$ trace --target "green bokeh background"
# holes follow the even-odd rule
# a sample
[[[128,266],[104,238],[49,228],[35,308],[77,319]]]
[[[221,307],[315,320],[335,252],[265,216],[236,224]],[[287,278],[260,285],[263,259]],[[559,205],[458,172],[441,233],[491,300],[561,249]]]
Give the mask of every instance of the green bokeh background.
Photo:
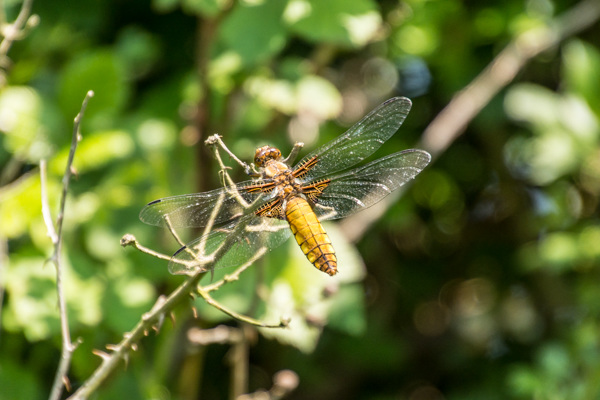
[[[380,149],[379,156],[415,146],[427,124],[519,34],[543,26],[578,3],[564,0],[493,1],[251,0],[57,1],[33,3],[40,22],[11,48],[0,93],[0,280],[2,287],[0,346],[0,400],[47,398],[60,356],[60,335],[54,269],[46,260],[53,250],[41,215],[39,160],[47,158],[50,207],[56,216],[74,118],[88,89],[95,92],[84,118],[64,224],[64,253],[66,293],[72,336],[83,340],[73,357],[69,378],[77,389],[101,362],[91,351],[119,341],[162,294],[169,294],[185,278],[168,274],[166,262],[118,245],[121,236],[131,232],[145,245],[169,255],[178,248],[167,232],[141,224],[137,215],[144,204],[157,198],[218,188],[218,169],[201,142],[217,132],[240,158],[250,161],[257,145],[274,144],[287,154],[295,140],[307,143],[303,154],[337,136],[386,98],[401,95],[412,98],[414,107],[401,130]],[[600,144],[600,27],[597,23],[533,59],[483,110],[466,129],[379,218],[364,230],[359,219],[327,226],[342,261],[336,284],[309,265],[294,245],[280,247],[214,296],[233,309],[273,322],[284,314],[292,317],[292,330],[251,330],[248,391],[271,388],[274,373],[287,368],[298,373],[300,384],[289,399],[592,399],[600,397]],[[231,396],[229,345],[192,346],[186,339],[189,329],[239,323],[197,300],[198,319],[194,319],[189,304],[181,304],[159,333],[143,339],[126,368],[120,367],[96,395],[101,399],[216,399]],[[3,1],[8,22],[14,20],[21,2]],[[246,179],[242,171],[230,162],[235,179]]]

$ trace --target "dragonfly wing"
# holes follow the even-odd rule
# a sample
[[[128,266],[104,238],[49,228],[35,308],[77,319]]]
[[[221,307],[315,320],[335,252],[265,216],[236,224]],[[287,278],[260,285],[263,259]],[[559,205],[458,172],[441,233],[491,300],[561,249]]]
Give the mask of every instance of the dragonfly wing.
[[[146,205],[141,211],[139,217],[145,223],[158,226],[167,226],[167,220],[173,228],[183,227],[205,227],[211,218],[214,218],[213,225],[217,225],[239,217],[248,213],[248,206],[260,196],[261,191],[246,191],[244,187],[256,185],[256,181],[248,181],[238,184],[234,189],[226,187],[206,192],[169,197],[156,200]]]
[[[399,129],[409,112],[412,104],[408,98],[396,97],[388,100],[379,106],[352,127],[344,134],[314,151],[301,160],[297,165],[301,166],[316,155],[318,162],[302,177],[306,182],[327,174],[343,170],[359,162],[373,153]]]
[[[389,155],[360,167],[330,178],[330,182],[318,197],[314,210],[320,219],[325,220],[342,218],[367,208],[378,202],[393,191],[412,179],[426,167],[432,158],[428,153],[421,150],[411,149]]]
[[[240,266],[248,262],[252,262],[263,256],[267,252],[280,245],[292,234],[286,221],[273,218],[261,218],[251,214],[225,226],[196,239],[177,251],[172,258],[169,264],[169,271],[173,274],[193,274],[199,272],[234,266]],[[218,251],[216,257],[212,254]]]

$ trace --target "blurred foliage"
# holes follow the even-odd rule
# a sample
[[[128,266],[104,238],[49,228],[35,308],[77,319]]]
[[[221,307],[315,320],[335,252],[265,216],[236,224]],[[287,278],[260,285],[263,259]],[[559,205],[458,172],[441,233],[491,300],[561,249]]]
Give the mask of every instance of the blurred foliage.
[[[217,168],[204,150],[203,139],[217,131],[241,159],[250,160],[256,147],[270,142],[287,152],[294,141],[304,141],[308,150],[335,137],[386,98],[398,95],[411,97],[415,105],[404,126],[383,148],[379,154],[412,147],[425,127],[458,90],[463,89],[515,35],[546,23],[575,4],[564,0],[491,1],[259,0],[183,0],[66,2],[34,2],[41,23],[10,49],[5,86],[0,89],[0,282],[3,288],[0,341],[0,399],[45,399],[60,357],[60,335],[53,266],[44,264],[52,249],[41,215],[39,160],[48,158],[50,209],[56,214],[74,118],[88,89],[95,91],[82,126],[83,139],[76,154],[64,228],[65,285],[72,336],[84,339],[74,355],[69,376],[76,389],[100,363],[91,351],[119,341],[161,294],[169,294],[183,279],[168,275],[165,262],[119,246],[120,236],[131,232],[145,245],[171,254],[178,246],[167,233],[144,225],[137,218],[142,205],[157,198],[219,187]],[[328,228],[341,259],[339,275],[333,280],[311,267],[293,244],[277,249],[214,296],[232,309],[274,322],[284,315],[292,318],[291,330],[260,330],[250,349],[249,390],[270,387],[272,374],[287,367],[299,373],[300,386],[290,398],[439,399],[591,399],[600,397],[600,229],[598,213],[600,190],[600,28],[598,24],[531,61],[511,85],[491,102],[452,146],[433,163],[354,247],[333,226]],[[189,328],[236,322],[197,299],[197,320],[185,305],[175,309],[176,324],[165,323],[160,333],[144,339],[129,361],[100,392],[98,398],[161,399],[226,398],[228,390],[227,345],[193,346],[185,339]],[[3,2],[8,22],[17,17],[20,1]],[[241,181],[244,173],[235,167],[231,173]],[[231,271],[217,271],[216,279]]]

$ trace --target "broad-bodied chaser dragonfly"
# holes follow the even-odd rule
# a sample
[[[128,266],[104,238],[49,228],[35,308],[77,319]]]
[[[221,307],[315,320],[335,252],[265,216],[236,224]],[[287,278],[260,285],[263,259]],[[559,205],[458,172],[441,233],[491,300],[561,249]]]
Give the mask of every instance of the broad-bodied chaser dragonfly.
[[[252,170],[248,165],[245,171],[257,179],[236,184],[227,184],[222,188],[207,192],[169,197],[153,201],[141,209],[140,220],[151,225],[178,227],[206,227],[203,235],[180,249],[174,254],[169,264],[170,272],[176,274],[193,274],[218,268],[242,264],[281,244],[292,234],[309,261],[318,269],[332,276],[337,273],[337,260],[333,246],[320,221],[343,218],[373,205],[421,172],[432,159],[426,151],[411,149],[395,153],[350,170],[341,172],[358,163],[373,153],[399,129],[411,107],[410,99],[399,97],[384,102],[342,135],[307,155],[292,168],[289,159],[282,159],[281,151],[268,145],[257,149]]]

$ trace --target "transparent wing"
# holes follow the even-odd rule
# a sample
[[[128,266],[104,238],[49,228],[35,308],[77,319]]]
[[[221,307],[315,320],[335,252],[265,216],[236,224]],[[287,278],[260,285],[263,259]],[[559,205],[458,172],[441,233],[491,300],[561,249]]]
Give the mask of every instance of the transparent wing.
[[[302,177],[306,182],[319,177],[345,169],[359,162],[373,153],[399,129],[409,112],[412,104],[408,98],[398,97],[388,100],[379,106],[352,127],[344,134],[314,151],[302,159],[297,165],[300,165],[317,155],[317,164]]]
[[[248,191],[243,188],[252,185],[256,185],[257,181],[246,181],[236,185],[236,190],[229,188],[221,188],[207,192],[181,195],[159,199],[147,204],[141,211],[139,217],[145,223],[158,226],[167,226],[167,219],[173,228],[184,227],[205,227],[214,212],[214,226],[223,223],[248,213],[247,206],[258,198],[262,192],[258,191]]]
[[[227,267],[238,266],[255,261],[267,252],[280,245],[291,235],[291,231],[286,221],[270,218],[261,218],[252,214],[235,221],[222,228],[213,231],[187,244],[174,254],[169,264],[169,271],[173,274],[192,274],[202,271],[207,271]],[[220,251],[214,258],[215,251]],[[217,261],[212,263],[213,258]]]
[[[360,167],[329,178],[331,181],[319,197],[313,210],[321,220],[326,220],[342,218],[367,208],[378,202],[393,191],[412,179],[418,174],[429,164],[431,157],[426,151],[411,149],[389,155]]]

